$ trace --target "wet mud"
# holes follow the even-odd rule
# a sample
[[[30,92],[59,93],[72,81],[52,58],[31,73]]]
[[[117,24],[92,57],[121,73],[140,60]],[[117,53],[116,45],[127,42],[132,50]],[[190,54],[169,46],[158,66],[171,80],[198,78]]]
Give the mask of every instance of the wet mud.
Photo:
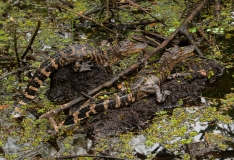
[[[223,66],[216,61],[207,59],[190,59],[176,65],[176,66],[172,71],[172,75],[176,73],[182,74],[173,78],[172,77],[165,81],[162,86],[162,90],[168,90],[172,93],[167,98],[165,102],[160,104],[156,102],[155,95],[150,95],[150,96],[124,108],[116,109],[109,109],[104,113],[100,113],[91,117],[90,117],[83,122],[81,124],[85,131],[93,134],[108,135],[127,132],[131,130],[142,129],[146,128],[150,124],[150,120],[154,117],[156,112],[165,109],[170,111],[174,108],[182,105],[193,104],[199,102],[203,90],[214,83],[223,73]],[[97,65],[90,71],[79,73],[74,73],[72,65],[70,65],[60,69],[51,76],[51,85],[47,96],[51,101],[62,104],[71,100],[81,95],[80,92],[86,93],[90,90],[109,80],[114,76],[109,72],[103,66]],[[70,108],[73,111],[80,107],[80,103]]]

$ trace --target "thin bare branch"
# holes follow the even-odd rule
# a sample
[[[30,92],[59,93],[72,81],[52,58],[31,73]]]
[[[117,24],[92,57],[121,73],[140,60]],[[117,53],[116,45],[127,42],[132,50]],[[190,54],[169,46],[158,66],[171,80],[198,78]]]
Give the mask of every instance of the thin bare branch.
[[[14,36],[14,48],[17,60],[18,67],[20,67],[20,58],[18,53],[17,44],[17,38],[16,33],[16,29],[15,27]]]
[[[28,52],[30,50],[35,38],[36,37],[40,27],[41,23],[40,19],[39,21],[38,19],[38,24],[36,29],[32,37],[31,38],[31,39],[24,53],[21,57],[21,59],[24,59]]]
[[[24,66],[26,67],[19,68],[16,70],[8,73],[2,76],[0,76],[0,81],[10,75],[18,73],[20,71],[22,71],[30,67],[28,66]]]
[[[115,34],[116,33],[112,30],[108,28],[104,25],[101,23],[99,23],[88,17],[84,15],[74,11],[65,7],[60,5],[56,5],[56,7],[61,8],[72,13],[76,14],[76,15],[88,20],[96,24],[101,27],[102,27],[108,31]]]
[[[189,22],[190,21],[194,18],[203,7],[209,0],[203,0],[193,11],[183,22],[179,28],[173,32],[171,36],[167,37],[157,48],[153,49],[150,53],[145,56],[145,60],[147,60],[151,57],[157,52],[163,50],[168,44],[171,40],[175,38],[175,37],[181,29],[181,28],[186,27]],[[128,68],[109,81],[99,86],[88,93],[88,95],[93,95],[103,89],[109,87],[120,79],[121,77],[126,75],[130,73],[141,66],[144,62],[143,61],[139,61]],[[71,101],[70,102],[60,106],[57,108],[46,113],[39,117],[42,118],[47,118],[52,116],[56,114],[65,109],[67,109],[74,105],[75,104],[86,99],[83,97],[78,97],[78,98]]]
[[[124,159],[111,156],[107,156],[97,155],[73,155],[69,156],[63,156],[54,158],[57,160],[66,159],[78,158],[83,157],[87,157],[102,158],[108,159],[121,160],[126,160]]]
[[[126,0],[126,2],[127,2],[131,5],[135,7],[136,7],[149,15],[153,18],[157,20],[157,21],[161,23],[165,26],[167,26],[167,25],[156,17],[150,13],[148,11],[137,4],[133,2],[130,0]]]

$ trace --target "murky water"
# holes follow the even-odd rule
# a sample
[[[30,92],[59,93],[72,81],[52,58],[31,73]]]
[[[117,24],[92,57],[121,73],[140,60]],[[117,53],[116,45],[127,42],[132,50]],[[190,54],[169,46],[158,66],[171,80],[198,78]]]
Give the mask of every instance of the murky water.
[[[233,36],[229,39],[222,37],[221,36],[219,42],[223,44],[220,44],[225,48],[222,52],[224,59],[228,59],[226,61],[227,64],[230,64],[231,68],[226,68],[223,75],[222,75],[218,81],[217,81],[211,86],[206,90],[203,92],[203,96],[205,97],[214,98],[224,98],[225,94],[227,94],[231,92],[233,92],[234,88],[234,42],[234,33],[232,33]],[[230,34],[231,36],[231,33],[227,33]],[[228,58],[225,57],[230,57]]]

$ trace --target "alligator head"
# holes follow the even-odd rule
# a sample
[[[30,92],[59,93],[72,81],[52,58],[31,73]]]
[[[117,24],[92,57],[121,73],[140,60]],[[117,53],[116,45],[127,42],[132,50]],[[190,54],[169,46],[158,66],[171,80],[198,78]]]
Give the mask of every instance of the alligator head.
[[[114,47],[109,48],[108,52],[109,56],[108,54],[109,59],[109,63],[113,64],[117,62],[119,60],[124,58],[125,57],[130,55],[141,51],[147,47],[148,45],[145,43],[134,43],[130,41],[126,40],[127,41],[121,41],[117,43]]]
[[[182,60],[187,59],[185,58],[189,57],[194,54],[195,53],[193,53],[195,49],[193,45],[190,45],[182,47],[176,46],[167,50],[169,53],[173,55],[172,60],[173,58],[174,63],[177,63],[181,61]]]

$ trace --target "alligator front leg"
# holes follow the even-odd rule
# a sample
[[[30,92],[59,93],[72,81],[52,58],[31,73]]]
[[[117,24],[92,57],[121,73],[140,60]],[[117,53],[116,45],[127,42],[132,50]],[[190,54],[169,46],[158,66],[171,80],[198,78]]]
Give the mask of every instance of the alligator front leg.
[[[91,61],[88,61],[83,63],[79,60],[78,59],[75,63],[74,68],[74,72],[80,72],[89,71],[92,69],[90,68],[94,66]]]
[[[90,61],[88,61],[84,63],[83,62],[79,70],[79,72],[90,71],[91,71],[91,67],[94,67],[93,63]]]
[[[167,96],[170,95],[171,92],[167,90],[166,90],[162,92],[161,91],[159,86],[155,84],[156,85],[148,86],[144,86],[140,87],[139,91],[140,89],[140,91],[145,93],[146,94],[155,94],[156,96],[156,100],[159,104],[160,103],[164,102]]]

